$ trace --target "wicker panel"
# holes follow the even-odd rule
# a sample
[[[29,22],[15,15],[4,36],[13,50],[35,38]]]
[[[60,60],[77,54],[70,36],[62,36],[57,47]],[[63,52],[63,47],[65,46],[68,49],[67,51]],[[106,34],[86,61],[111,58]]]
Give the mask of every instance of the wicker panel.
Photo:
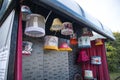
[[[64,52],[52,51],[45,51],[44,58],[44,80],[69,80],[69,68],[68,65],[69,67],[68,62],[68,52]]]
[[[23,55],[23,80],[43,80],[43,42],[39,40],[36,40],[28,38],[26,39],[30,41],[30,39],[32,43],[33,41],[33,50],[31,55],[29,56],[27,56]]]
[[[74,78],[75,74],[79,73],[80,75],[81,71],[80,64],[79,66],[76,62],[77,58],[77,52],[76,51],[78,50],[75,50],[75,47],[71,53],[70,51],[68,55],[69,57],[69,80],[74,80]]]
[[[68,56],[68,52],[51,51],[44,51],[43,48],[43,40],[35,39],[27,37],[28,38],[23,39],[31,42],[33,42],[33,50],[31,55],[27,56],[23,55],[23,80],[69,80],[69,71]]]

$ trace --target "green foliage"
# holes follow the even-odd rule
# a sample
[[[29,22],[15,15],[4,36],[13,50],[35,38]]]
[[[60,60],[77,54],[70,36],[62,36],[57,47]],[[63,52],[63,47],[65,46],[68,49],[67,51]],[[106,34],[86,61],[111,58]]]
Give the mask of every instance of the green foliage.
[[[110,80],[115,80],[119,75],[120,77],[120,75],[119,71],[118,73],[114,72],[116,73],[110,73]]]
[[[107,49],[107,57],[108,61],[109,69],[110,72],[114,72],[118,71],[118,69],[120,66],[120,33],[113,33],[116,39],[115,41],[110,41],[109,39],[106,45]]]

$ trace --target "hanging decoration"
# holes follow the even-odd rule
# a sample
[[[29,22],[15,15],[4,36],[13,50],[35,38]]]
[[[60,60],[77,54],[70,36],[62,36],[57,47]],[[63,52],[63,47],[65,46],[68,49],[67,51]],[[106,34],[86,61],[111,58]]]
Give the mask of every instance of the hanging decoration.
[[[73,45],[77,45],[78,43],[77,38],[75,33],[74,32],[71,36],[70,34],[70,44]]]
[[[21,8],[22,16],[22,20],[25,21],[27,20],[27,15],[32,13],[29,7],[25,5],[22,5]]]
[[[92,70],[84,70],[84,78],[87,79],[93,79],[93,74]]]
[[[58,50],[58,37],[54,36],[52,36],[48,35],[50,36],[45,36],[45,40],[44,47],[45,50]]]
[[[103,43],[101,39],[99,38],[97,39],[95,39],[95,45],[103,45]]]
[[[63,25],[63,29],[61,30],[61,34],[64,35],[72,35],[73,33],[73,28],[72,23],[68,22],[64,22]]]
[[[89,37],[93,36],[93,34],[91,30],[86,27],[85,26],[82,30],[82,36],[91,36]]]
[[[27,17],[26,27],[25,30],[25,34],[32,37],[43,37],[45,34],[45,19],[42,15],[36,14],[29,14]]]
[[[81,48],[87,48],[91,47],[91,43],[90,38],[89,36],[82,36],[78,38],[78,47]]]
[[[59,18],[55,18],[52,23],[52,25],[50,29],[52,31],[60,31],[63,27],[62,23]]]
[[[77,61],[78,63],[83,62],[89,61],[89,58],[85,50],[83,49],[79,51],[79,53]]]
[[[32,47],[33,43],[28,41],[23,41],[22,48],[22,54],[25,55],[30,55],[32,51]]]
[[[92,56],[91,59],[91,64],[93,64],[100,65],[101,63],[101,57],[99,56]]]
[[[59,38],[59,51],[72,51],[72,50],[67,43],[67,40],[65,39]]]

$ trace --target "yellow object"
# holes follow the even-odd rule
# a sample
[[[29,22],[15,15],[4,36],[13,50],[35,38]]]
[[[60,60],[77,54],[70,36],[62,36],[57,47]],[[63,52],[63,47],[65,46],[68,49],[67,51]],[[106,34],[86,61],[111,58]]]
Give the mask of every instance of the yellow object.
[[[44,46],[44,49],[47,50],[58,50],[58,47],[52,46]]]
[[[101,39],[96,39],[95,41],[95,45],[103,45],[103,43]]]
[[[70,48],[59,48],[59,51],[72,51],[72,49]]]
[[[50,29],[52,31],[58,31],[62,29],[63,27],[62,23],[59,18],[55,18],[53,21],[52,25]]]
[[[58,37],[54,36],[45,36],[45,40],[44,49],[49,50],[58,50]]]

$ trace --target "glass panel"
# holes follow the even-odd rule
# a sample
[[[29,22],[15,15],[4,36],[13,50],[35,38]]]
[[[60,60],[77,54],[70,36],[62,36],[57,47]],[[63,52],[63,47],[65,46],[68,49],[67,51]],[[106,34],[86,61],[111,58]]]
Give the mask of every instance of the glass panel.
[[[3,1],[4,0],[0,0],[0,10],[1,8]]]
[[[3,20],[2,22],[3,16],[7,11],[12,0],[0,0],[0,24],[2,24]],[[6,17],[8,16],[4,17],[5,20]],[[8,12],[7,14],[9,14]]]

